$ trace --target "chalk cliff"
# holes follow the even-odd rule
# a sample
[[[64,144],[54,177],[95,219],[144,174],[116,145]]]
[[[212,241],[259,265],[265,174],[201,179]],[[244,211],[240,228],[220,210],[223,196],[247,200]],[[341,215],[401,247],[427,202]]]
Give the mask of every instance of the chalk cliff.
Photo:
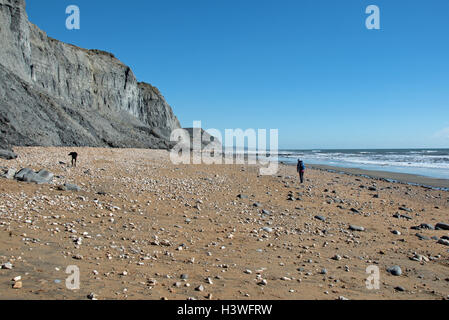
[[[0,0],[0,149],[8,148],[8,144],[15,146],[73,146],[159,148],[168,149],[172,145],[169,141],[170,133],[181,126],[178,120],[158,89],[149,84],[138,82],[131,69],[109,53],[98,50],[86,50],[48,37],[45,32],[29,22],[25,8],[25,0]]]

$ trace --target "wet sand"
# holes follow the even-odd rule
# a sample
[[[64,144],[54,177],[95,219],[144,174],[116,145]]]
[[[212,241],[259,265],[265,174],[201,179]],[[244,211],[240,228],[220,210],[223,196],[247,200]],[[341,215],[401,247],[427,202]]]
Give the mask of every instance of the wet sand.
[[[306,184],[300,185],[293,166],[281,166],[277,176],[258,176],[258,166],[236,165],[172,165],[166,151],[77,148],[14,148],[20,158],[12,161],[0,160],[0,167],[47,169],[56,175],[52,184],[44,185],[29,184],[0,178],[0,264],[11,263],[12,269],[0,269],[0,295],[2,299],[87,299],[92,292],[99,299],[318,299],[426,299],[439,300],[449,298],[449,246],[438,243],[438,239],[449,236],[449,230],[410,229],[421,224],[449,223],[449,192],[312,169],[306,172]],[[66,271],[68,265],[76,265],[81,271],[80,289],[72,291],[65,287]],[[378,266],[380,273],[379,291],[366,288],[368,266]],[[68,167],[70,151],[76,151],[80,154],[78,168]],[[63,183],[74,183],[82,189],[78,192],[57,190]],[[402,275],[394,276],[387,272],[387,267],[400,266]],[[14,290],[12,278],[21,276],[22,287]],[[364,231],[351,230],[350,225],[363,227]]]
[[[410,174],[390,172],[388,171],[381,171],[367,170],[355,168],[345,168],[333,166],[310,164],[309,167],[316,169],[326,170],[331,171],[342,172],[354,175],[363,176],[361,175],[368,176],[373,178],[382,179],[393,180],[399,182],[407,184],[415,184],[421,186],[425,186],[437,188],[444,188],[449,189],[449,179],[440,179]]]

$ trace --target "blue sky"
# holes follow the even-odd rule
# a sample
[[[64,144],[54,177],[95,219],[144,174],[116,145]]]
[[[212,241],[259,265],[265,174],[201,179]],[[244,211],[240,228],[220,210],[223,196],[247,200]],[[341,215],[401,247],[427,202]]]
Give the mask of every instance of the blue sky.
[[[194,120],[201,120],[204,129],[247,128],[279,129],[280,148],[374,148],[449,147],[449,0],[339,0],[189,0],[131,0],[127,1],[81,0],[27,0],[28,17],[50,36],[82,47],[109,51],[132,68],[139,81],[148,82],[158,87],[174,110],[184,127],[191,127]],[[78,5],[81,11],[81,29],[69,31],[65,27],[66,7],[72,4]],[[380,6],[381,30],[366,30],[366,7],[372,4]]]

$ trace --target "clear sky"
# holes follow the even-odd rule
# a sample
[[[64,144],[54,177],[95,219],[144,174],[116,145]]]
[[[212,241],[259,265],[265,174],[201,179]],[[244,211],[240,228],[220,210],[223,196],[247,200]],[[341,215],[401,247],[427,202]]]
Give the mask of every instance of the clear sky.
[[[157,0],[108,1],[104,0],[26,0],[29,19],[54,38],[86,48],[107,50],[132,68],[138,80],[158,86],[184,127],[191,127],[194,120],[201,120],[204,128],[279,129],[280,148],[374,148],[449,147],[449,0],[443,0]],[[66,7],[72,4],[79,6],[81,13],[81,29],[69,31],[65,28]],[[380,8],[381,30],[369,30],[365,27],[366,7],[372,3]]]

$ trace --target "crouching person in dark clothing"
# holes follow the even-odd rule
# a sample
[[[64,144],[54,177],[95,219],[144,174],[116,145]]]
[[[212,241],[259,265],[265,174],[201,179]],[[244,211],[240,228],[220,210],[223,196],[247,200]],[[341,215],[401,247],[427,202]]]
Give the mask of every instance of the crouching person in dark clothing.
[[[304,182],[304,175],[306,167],[305,166],[304,162],[300,160],[298,160],[297,168],[297,172],[299,173],[300,180],[302,185]]]

